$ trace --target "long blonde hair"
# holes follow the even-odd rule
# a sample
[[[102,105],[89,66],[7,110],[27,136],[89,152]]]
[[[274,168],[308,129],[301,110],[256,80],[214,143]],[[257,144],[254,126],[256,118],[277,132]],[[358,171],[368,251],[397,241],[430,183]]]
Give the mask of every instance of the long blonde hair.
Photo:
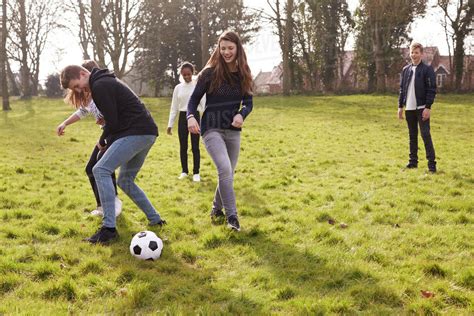
[[[86,107],[90,102],[92,98],[91,93],[89,92],[83,92],[79,93],[73,90],[69,89],[67,89],[67,93],[64,99],[65,102],[72,105],[73,107],[77,109]],[[82,64],[81,66],[91,72],[93,68],[99,68],[98,64],[93,60],[85,60]]]

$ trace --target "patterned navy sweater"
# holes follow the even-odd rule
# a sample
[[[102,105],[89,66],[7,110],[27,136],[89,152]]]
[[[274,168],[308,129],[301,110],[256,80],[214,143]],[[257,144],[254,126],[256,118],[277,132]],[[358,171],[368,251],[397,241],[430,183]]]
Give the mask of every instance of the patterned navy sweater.
[[[206,94],[206,104],[200,127],[202,136],[207,130],[214,129],[228,129],[240,131],[242,128],[236,128],[231,125],[236,114],[240,113],[244,119],[249,115],[253,107],[253,100],[252,95],[242,94],[240,84],[240,78],[237,72],[232,73],[233,79],[232,83],[225,82],[211,93],[208,93],[213,76],[213,68],[205,68],[202,72],[198,79],[196,86],[191,96],[188,104],[187,115],[193,115],[197,118],[197,108],[202,97]]]

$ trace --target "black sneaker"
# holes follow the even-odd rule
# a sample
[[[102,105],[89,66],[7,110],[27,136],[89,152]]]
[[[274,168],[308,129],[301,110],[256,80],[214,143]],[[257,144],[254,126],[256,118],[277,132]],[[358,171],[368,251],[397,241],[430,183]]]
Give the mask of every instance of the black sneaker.
[[[227,226],[232,229],[236,231],[240,231],[240,225],[237,216],[233,215],[232,215],[227,218]]]
[[[434,161],[429,161],[428,164],[428,171],[431,173],[436,173],[437,169],[436,166],[436,162]]]
[[[408,163],[406,166],[407,169],[414,169],[418,167],[417,164],[412,163]]]
[[[211,216],[211,220],[216,220],[221,219],[225,217],[225,215],[222,210],[218,210],[213,208],[211,211],[210,218]]]
[[[162,227],[162,226],[167,224],[167,222],[163,219],[161,219],[157,222],[153,222],[155,223],[150,222],[149,225],[150,226],[158,226],[158,225]]]
[[[118,233],[116,229],[112,230],[106,227],[102,226],[95,234],[90,237],[84,240],[94,244],[99,243],[107,243],[113,240],[118,238]]]

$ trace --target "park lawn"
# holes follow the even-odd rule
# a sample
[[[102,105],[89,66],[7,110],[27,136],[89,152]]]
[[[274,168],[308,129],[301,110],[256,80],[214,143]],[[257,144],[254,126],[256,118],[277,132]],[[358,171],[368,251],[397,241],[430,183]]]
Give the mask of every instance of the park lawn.
[[[165,134],[170,99],[143,99],[156,120],[161,133],[138,177],[138,182],[169,224],[163,228],[149,228],[144,214],[120,191],[124,210],[118,221],[120,240],[108,246],[91,245],[82,241],[98,228],[100,221],[87,215],[96,206],[84,168],[100,131],[91,118],[69,126],[64,137],[55,136],[55,127],[73,111],[60,100],[39,98],[28,101],[13,101],[11,111],[0,115],[0,314],[146,314],[151,313],[212,315],[217,314],[438,314],[466,315],[474,313],[474,107],[472,95],[439,95],[433,107],[431,129],[438,162],[438,174],[428,174],[423,144],[420,137],[419,169],[403,170],[408,158],[408,135],[406,123],[396,118],[397,100],[395,96],[255,97],[253,113],[247,118],[242,136],[242,147],[235,177],[235,186],[242,229],[241,233],[229,232],[224,225],[211,225],[209,214],[217,175],[209,157],[202,146],[201,184],[177,180],[180,170],[178,141],[176,127],[172,137]],[[154,230],[164,241],[163,255],[157,262],[142,262],[129,255],[129,243],[133,234],[146,229]],[[433,297],[425,298],[421,291],[433,292]]]

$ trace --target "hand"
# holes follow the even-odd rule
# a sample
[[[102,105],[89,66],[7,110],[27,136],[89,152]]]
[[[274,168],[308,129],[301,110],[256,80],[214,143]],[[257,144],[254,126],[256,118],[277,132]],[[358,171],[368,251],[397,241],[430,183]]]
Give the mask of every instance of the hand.
[[[200,132],[200,128],[199,124],[195,118],[193,117],[192,117],[188,119],[188,129],[190,133],[195,134],[199,134]]]
[[[56,132],[58,136],[63,136],[65,134],[66,124],[64,123],[62,123],[57,127]]]
[[[404,116],[403,118],[403,108],[399,108],[398,111],[398,118],[401,120],[403,120]]]
[[[107,148],[107,146],[103,146],[98,142],[96,146],[98,147],[100,152],[104,152]]]
[[[233,119],[232,126],[237,128],[241,128],[243,124],[244,120],[243,121],[243,116],[240,114],[236,114]]]
[[[430,118],[430,109],[426,108],[425,108],[422,113],[422,120],[425,121],[429,120]]]
[[[103,117],[101,117],[96,120],[96,124],[101,125],[101,126],[105,124],[105,121]]]
[[[172,135],[172,128],[170,127],[167,128],[167,133],[168,135]]]

